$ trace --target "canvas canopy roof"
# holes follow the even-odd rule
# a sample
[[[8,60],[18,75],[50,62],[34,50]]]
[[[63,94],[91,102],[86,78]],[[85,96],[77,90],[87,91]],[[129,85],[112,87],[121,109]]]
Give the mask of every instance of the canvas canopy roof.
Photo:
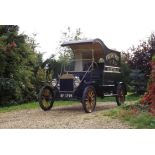
[[[104,51],[105,53],[108,49],[103,42],[99,39],[94,39],[90,40],[86,40],[74,41],[65,42],[61,45],[64,46],[68,46],[72,49],[75,56],[76,56],[77,53],[80,52],[84,53],[86,56],[87,58],[90,54],[91,55],[92,50],[94,50],[94,56],[97,57],[103,57],[104,55]]]
[[[99,58],[103,58],[108,65],[108,61],[106,59],[107,56],[109,55],[109,56],[108,60],[111,57],[119,57],[119,63],[120,61],[120,52],[113,50],[109,49],[102,41],[101,39],[93,39],[89,40],[85,40],[73,41],[65,42],[60,46],[66,46],[71,48],[72,49],[75,56],[75,58],[80,58],[80,56],[78,55],[82,54],[82,59],[91,58],[92,58],[92,52],[95,59],[96,60],[101,59]],[[108,54],[113,53],[113,55],[111,55]]]

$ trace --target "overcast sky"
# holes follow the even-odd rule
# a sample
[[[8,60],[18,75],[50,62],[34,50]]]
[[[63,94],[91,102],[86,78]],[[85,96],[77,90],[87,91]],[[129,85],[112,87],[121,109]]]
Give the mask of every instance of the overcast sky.
[[[76,28],[81,28],[82,31],[85,37],[93,39],[94,38],[99,38],[110,48],[127,51],[126,50],[130,47],[135,44],[135,45],[141,40],[147,39],[151,32],[155,32],[155,21],[154,0],[38,0],[40,1],[30,0],[23,1],[21,0],[16,0],[10,1],[6,0],[3,2],[1,2],[1,6],[0,13],[0,24],[16,24],[20,26],[20,31],[27,33],[25,34],[37,33],[37,41],[40,45],[39,51],[46,52],[44,57],[48,57],[52,54],[56,53],[56,49],[60,40],[62,32],[65,31],[69,25],[74,32]]]

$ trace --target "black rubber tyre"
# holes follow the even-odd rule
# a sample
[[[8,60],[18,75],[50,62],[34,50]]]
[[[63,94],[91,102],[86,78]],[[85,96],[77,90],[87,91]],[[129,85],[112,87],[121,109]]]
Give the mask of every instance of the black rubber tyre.
[[[117,88],[117,92],[116,101],[118,106],[119,106],[125,103],[125,91],[123,85],[118,85]]]
[[[89,86],[85,88],[83,94],[82,99],[82,103],[84,110],[86,113],[90,113],[93,112],[96,106],[96,94],[95,90],[93,86]]]
[[[52,108],[54,101],[54,93],[51,87],[49,86],[45,86],[40,90],[39,97],[39,104],[41,108],[45,111],[50,110]]]

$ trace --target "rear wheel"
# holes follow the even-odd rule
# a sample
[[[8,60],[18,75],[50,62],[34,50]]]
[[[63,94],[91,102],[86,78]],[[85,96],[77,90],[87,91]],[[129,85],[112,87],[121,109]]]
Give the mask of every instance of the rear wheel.
[[[96,93],[94,87],[90,86],[89,86],[85,88],[82,98],[82,102],[84,110],[86,113],[90,113],[93,112],[96,106]]]
[[[116,101],[118,106],[119,106],[125,103],[125,91],[123,86],[122,85],[118,85],[117,88],[117,92]]]
[[[47,86],[43,87],[40,91],[39,98],[39,104],[41,108],[45,111],[50,110],[52,108],[54,101],[54,93],[51,87]]]

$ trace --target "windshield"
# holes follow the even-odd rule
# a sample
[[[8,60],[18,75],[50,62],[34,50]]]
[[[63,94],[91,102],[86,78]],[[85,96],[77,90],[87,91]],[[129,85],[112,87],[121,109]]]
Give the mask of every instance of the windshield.
[[[99,56],[101,55],[94,55],[94,51],[93,49],[89,47],[89,48],[84,47],[79,49],[79,47],[74,46],[75,49],[73,50],[70,48],[67,49],[72,53],[73,57],[72,61],[70,61],[71,59],[69,56],[66,62],[64,67],[64,71],[69,72],[67,71],[74,72],[72,71],[77,72],[86,72],[89,68],[91,66],[92,62],[98,62],[100,58],[103,58]],[[97,51],[96,53],[98,53]]]
[[[72,61],[71,61],[66,64],[64,68],[65,71],[71,71],[80,72],[87,71],[91,65],[92,63],[92,59],[77,59]]]

